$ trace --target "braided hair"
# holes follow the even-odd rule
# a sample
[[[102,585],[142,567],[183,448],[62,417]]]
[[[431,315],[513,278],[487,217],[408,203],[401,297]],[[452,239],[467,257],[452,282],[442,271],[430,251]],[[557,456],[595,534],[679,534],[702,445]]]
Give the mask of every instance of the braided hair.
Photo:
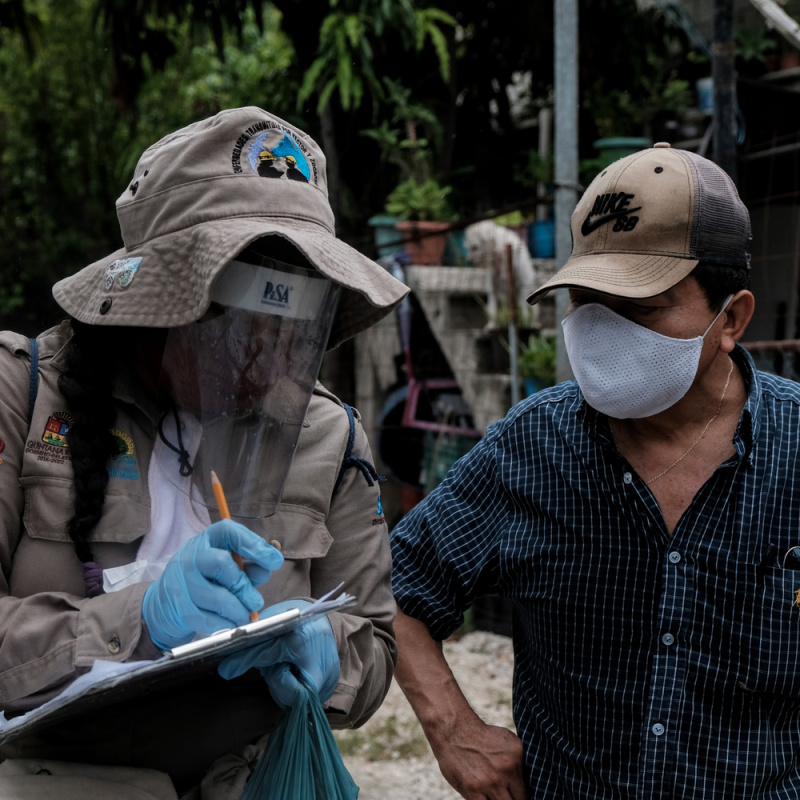
[[[72,461],[75,502],[74,513],[67,526],[68,534],[74,543],[75,553],[82,563],[88,596],[96,596],[102,592],[102,572],[94,561],[89,541],[89,537],[102,515],[108,479],[107,460],[114,454],[116,445],[111,430],[117,417],[112,397],[112,387],[118,359],[121,329],[87,325],[73,319],[71,323],[73,334],[66,348],[64,369],[58,380],[59,389],[66,400],[69,413],[73,420],[67,435]]]

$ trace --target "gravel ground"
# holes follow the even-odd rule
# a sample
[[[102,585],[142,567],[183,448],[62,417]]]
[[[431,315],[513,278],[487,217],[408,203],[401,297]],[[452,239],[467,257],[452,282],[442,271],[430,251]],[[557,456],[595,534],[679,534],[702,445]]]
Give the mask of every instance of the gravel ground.
[[[415,716],[397,684],[393,682],[384,704],[367,724],[355,731],[336,731],[335,735],[346,766],[360,788],[359,800],[459,800],[459,796],[443,778]],[[479,631],[445,641],[445,654],[461,687],[475,710],[487,723],[505,726],[513,730],[511,699],[513,660],[511,640],[506,637]]]

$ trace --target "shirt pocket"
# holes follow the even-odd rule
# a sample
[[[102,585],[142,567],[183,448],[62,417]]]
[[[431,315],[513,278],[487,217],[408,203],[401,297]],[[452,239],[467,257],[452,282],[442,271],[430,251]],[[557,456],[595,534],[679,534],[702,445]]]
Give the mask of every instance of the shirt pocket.
[[[333,539],[325,524],[324,515],[306,507],[282,504],[274,515],[266,518],[240,521],[278,549],[287,560],[303,560],[321,558],[327,554]]]
[[[739,687],[751,692],[800,697],[800,605],[796,602],[800,596],[800,570],[788,570],[772,568],[762,576],[755,576],[755,590],[746,604],[741,627],[743,662],[744,669],[739,676]]]
[[[71,480],[50,476],[23,476],[20,480],[23,488],[24,496],[23,522],[28,536],[34,539],[62,542],[71,542],[66,526],[74,513],[74,488]],[[117,543],[130,543],[144,536],[150,527],[150,506],[139,498],[123,493],[107,491],[103,507],[102,517],[90,536],[89,541]]]

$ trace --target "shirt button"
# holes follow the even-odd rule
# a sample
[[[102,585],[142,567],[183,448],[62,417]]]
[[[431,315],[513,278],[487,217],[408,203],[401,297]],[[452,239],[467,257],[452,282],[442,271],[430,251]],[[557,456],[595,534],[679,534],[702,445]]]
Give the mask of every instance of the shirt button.
[[[665,727],[659,723],[655,723],[651,729],[652,733],[656,736],[662,736],[665,732]]]
[[[673,644],[674,642],[674,637],[671,633],[667,633],[662,636],[662,642],[666,645],[668,646]]]
[[[279,551],[282,549],[281,544],[279,540],[274,539],[270,541],[270,543],[273,547]]]
[[[632,474],[629,472],[625,472],[623,476],[623,482],[626,484],[631,484],[632,482]]]
[[[108,642],[107,646],[108,652],[114,655],[119,653],[121,649],[121,644],[119,639],[116,634],[112,634],[112,639]]]
[[[669,553],[668,557],[669,563],[676,564],[681,561],[681,555],[678,551],[674,551]]]

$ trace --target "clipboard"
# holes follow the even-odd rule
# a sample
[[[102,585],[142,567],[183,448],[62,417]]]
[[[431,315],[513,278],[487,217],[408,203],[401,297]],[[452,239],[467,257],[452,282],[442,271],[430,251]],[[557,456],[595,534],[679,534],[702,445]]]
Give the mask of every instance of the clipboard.
[[[58,696],[21,716],[7,720],[0,714],[0,745],[31,734],[79,715],[137,697],[154,690],[160,690],[185,680],[189,676],[205,672],[213,672],[223,659],[242,650],[268,641],[310,619],[349,607],[356,603],[356,598],[344,592],[334,598],[330,596],[341,587],[337,588],[302,610],[292,609],[236,628],[226,629],[168,651],[161,657],[153,661],[127,663],[96,661],[92,671],[78,678]]]

